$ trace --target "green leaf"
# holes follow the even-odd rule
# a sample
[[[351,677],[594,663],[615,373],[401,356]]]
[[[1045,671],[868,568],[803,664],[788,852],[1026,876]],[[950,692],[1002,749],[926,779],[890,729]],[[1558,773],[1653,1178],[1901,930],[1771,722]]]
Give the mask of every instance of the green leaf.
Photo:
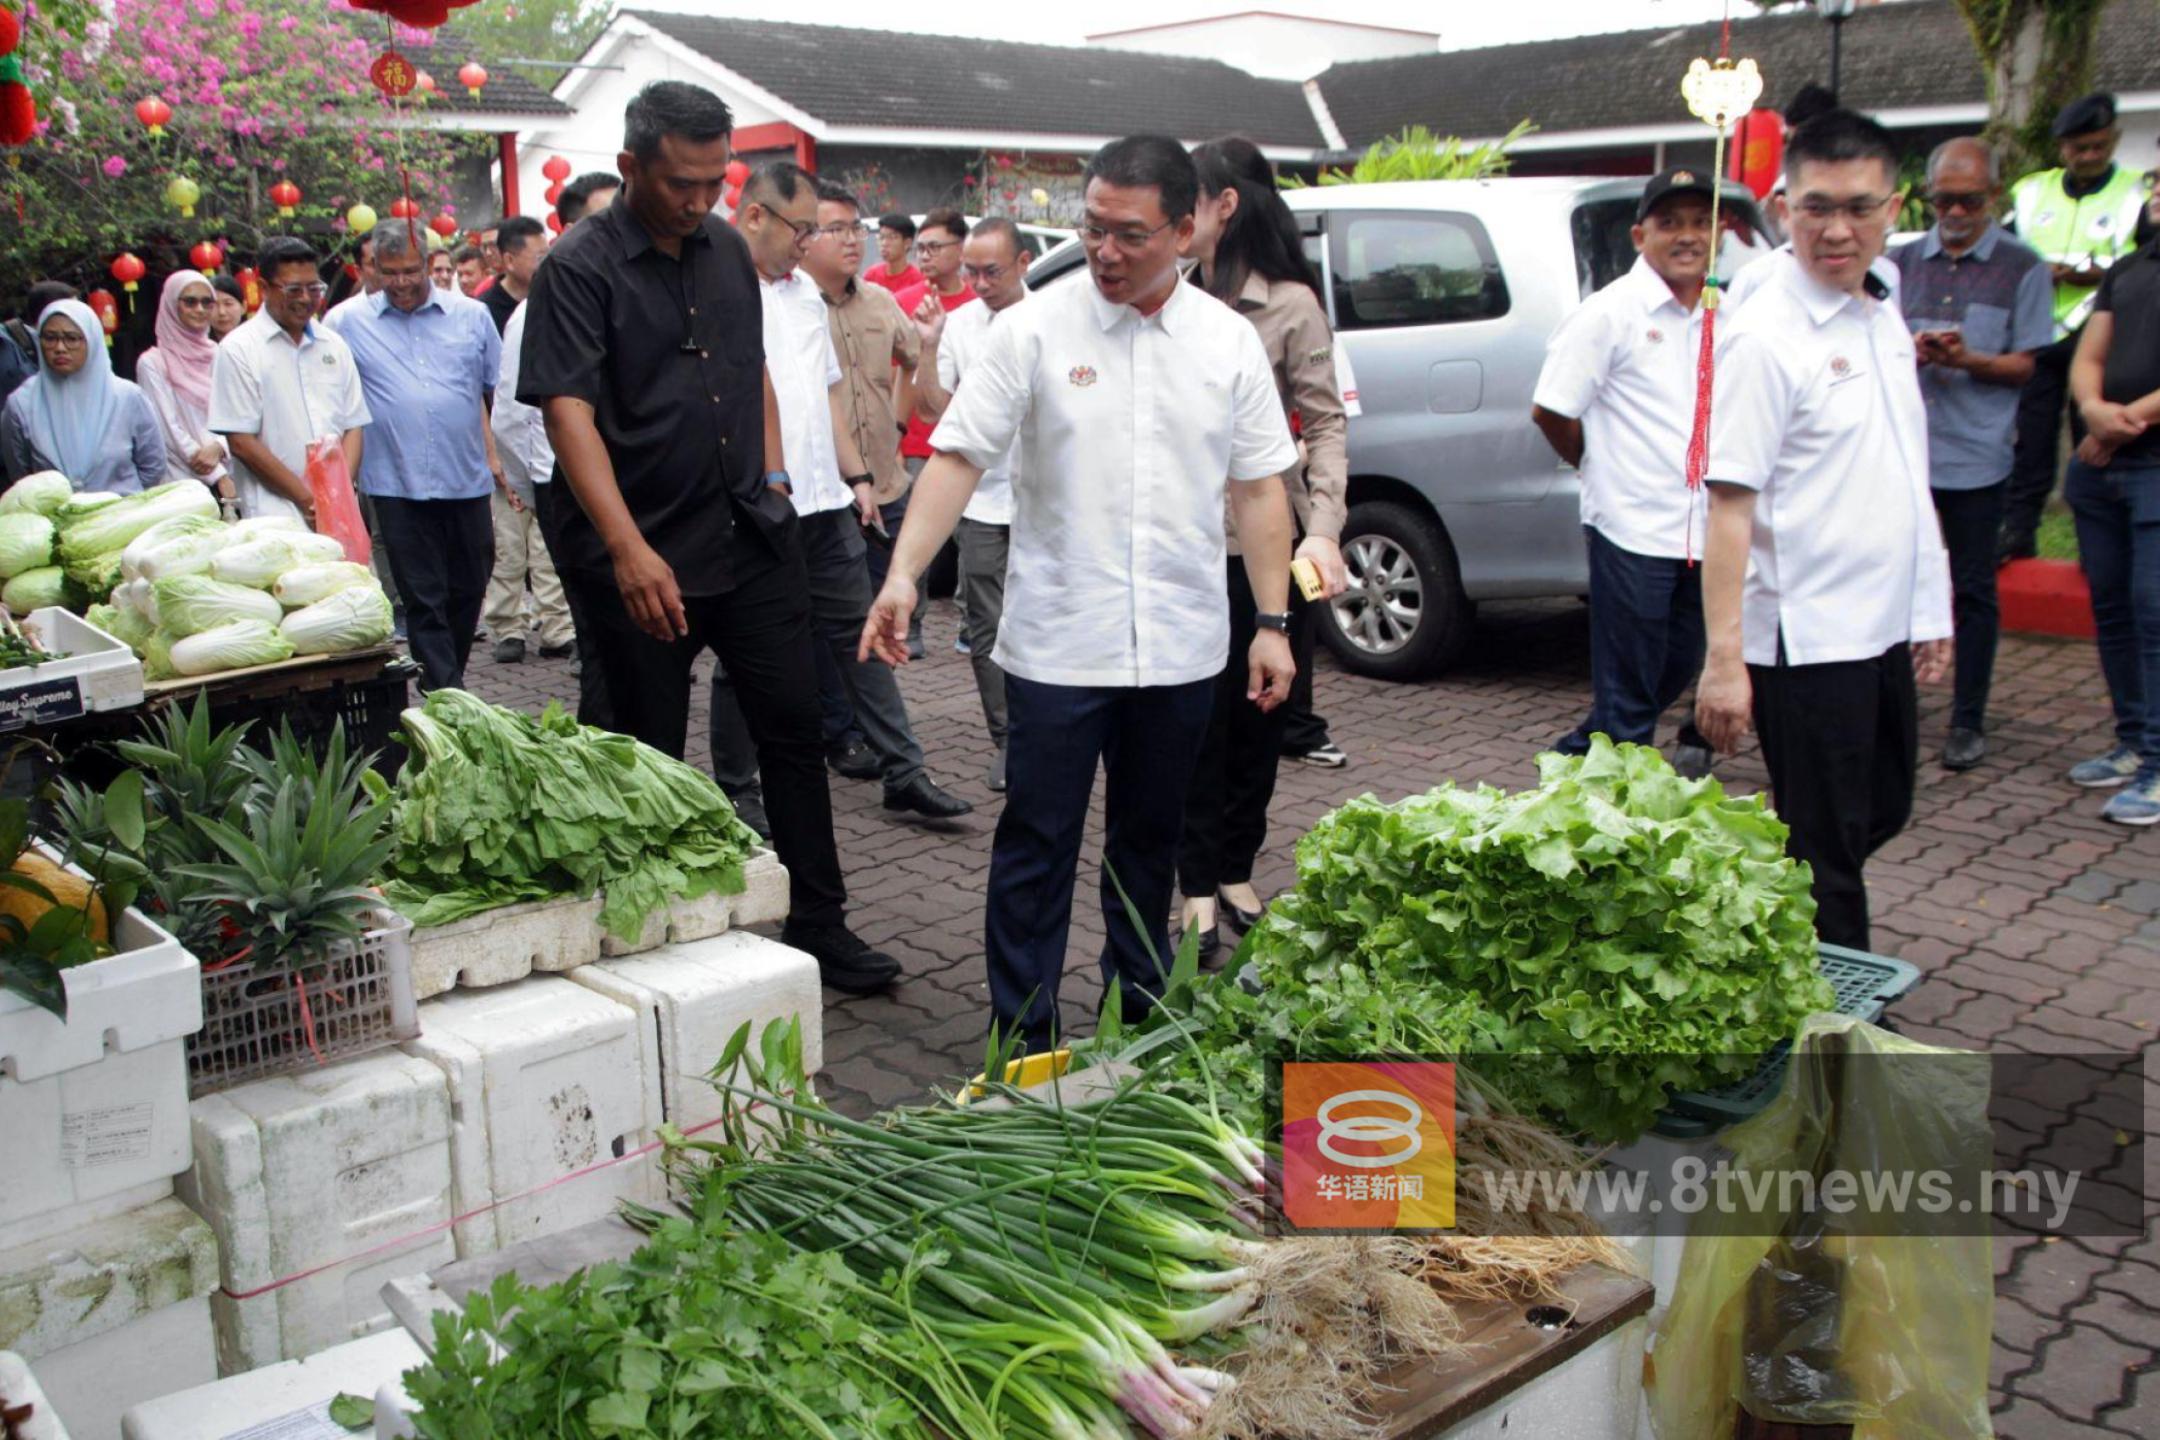
[[[0,800],[0,869],[13,863],[27,846],[29,834],[29,811],[27,803],[19,799]]]
[[[329,1404],[328,1415],[333,1422],[349,1430],[358,1430],[373,1427],[375,1406],[372,1400],[349,1393],[341,1392]]]
[[[47,1010],[64,1023],[67,1017],[67,998],[65,984],[59,969],[43,957],[12,948],[0,955],[0,987]]]
[[[604,1436],[639,1434],[645,1430],[650,1398],[647,1392],[626,1393],[616,1392],[598,1398],[585,1409],[586,1420],[597,1434]]]
[[[118,844],[128,851],[138,852],[143,848],[146,832],[146,821],[144,809],[144,777],[140,771],[130,769],[124,771],[109,784],[103,795],[105,820]]]

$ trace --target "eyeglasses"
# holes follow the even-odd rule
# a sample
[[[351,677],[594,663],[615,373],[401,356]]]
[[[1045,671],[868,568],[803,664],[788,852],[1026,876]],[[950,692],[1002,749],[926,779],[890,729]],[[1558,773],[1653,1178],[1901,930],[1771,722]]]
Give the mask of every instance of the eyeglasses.
[[[981,267],[963,264],[961,268],[963,276],[970,280],[992,285],[998,284],[1010,272],[1011,266],[995,265]]]
[[[819,238],[842,240],[852,237],[860,238],[867,234],[869,226],[863,222],[857,221],[850,223],[839,223],[818,228],[814,233]]]
[[[181,296],[176,303],[181,308],[190,308],[213,309],[216,303],[215,295],[204,297]]]
[[[774,219],[788,226],[793,235],[796,246],[801,247],[807,244],[818,233],[818,227],[812,222],[797,222],[782,214],[761,205],[759,208]]]
[[[1926,198],[1937,211],[1957,210],[1978,212],[1986,208],[1989,196],[1982,192],[1930,192]]]
[[[272,288],[289,299],[318,298],[328,293],[328,286],[322,282],[281,285]]]
[[[1127,227],[1114,230],[1090,223],[1080,225],[1077,232],[1085,245],[1098,248],[1107,241],[1115,241],[1120,250],[1134,251],[1145,247],[1153,237],[1172,227],[1176,221],[1167,221],[1163,224],[1149,229]]]
[[[933,257],[940,254],[945,250],[957,247],[962,242],[954,241],[935,242],[924,240],[919,240],[914,243],[914,249],[921,255]]]
[[[1800,201],[1793,207],[1796,212],[1815,223],[1826,223],[1841,215],[1853,223],[1861,223],[1875,218],[1895,197],[1887,195],[1876,197],[1863,197],[1843,202],[1825,200],[1818,197],[1809,197]]]
[[[56,350],[83,348],[87,347],[87,338],[81,334],[57,332],[39,335],[40,343],[44,348]]]

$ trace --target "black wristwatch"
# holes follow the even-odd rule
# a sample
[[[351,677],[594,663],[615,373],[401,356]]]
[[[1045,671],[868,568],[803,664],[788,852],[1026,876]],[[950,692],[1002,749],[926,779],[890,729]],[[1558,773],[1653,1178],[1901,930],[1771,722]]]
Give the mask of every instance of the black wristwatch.
[[[1291,617],[1288,612],[1256,612],[1255,624],[1258,629],[1275,631],[1286,636],[1290,633]]]
[[[866,485],[875,486],[875,477],[873,473],[866,472],[859,475],[844,477],[844,482],[851,490],[857,486]]]

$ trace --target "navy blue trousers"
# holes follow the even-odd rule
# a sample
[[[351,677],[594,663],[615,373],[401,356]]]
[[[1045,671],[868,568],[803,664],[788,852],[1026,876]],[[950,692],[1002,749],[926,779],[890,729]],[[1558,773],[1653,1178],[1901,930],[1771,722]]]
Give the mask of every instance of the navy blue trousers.
[[[1614,741],[1654,745],[1657,721],[1699,675],[1705,652],[1700,563],[1639,554],[1620,548],[1593,527],[1584,526],[1589,557],[1592,688],[1592,711],[1556,748],[1564,754],[1586,753],[1591,735],[1603,732]],[[1682,725],[1681,743],[1705,744],[1690,718]]]

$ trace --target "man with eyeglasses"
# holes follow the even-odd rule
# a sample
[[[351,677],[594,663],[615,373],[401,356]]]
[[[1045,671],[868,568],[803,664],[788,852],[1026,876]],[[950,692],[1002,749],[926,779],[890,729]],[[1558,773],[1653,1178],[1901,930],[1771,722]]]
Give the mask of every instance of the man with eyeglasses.
[[[865,281],[896,293],[923,282],[924,276],[909,258],[919,230],[910,216],[900,211],[878,216],[876,234],[881,260],[864,274]]]
[[[1867,950],[1869,927],[1863,863],[1909,819],[1917,764],[1916,684],[1941,680],[1950,660],[1950,577],[1928,484],[1927,431],[1915,340],[1869,268],[1882,251],[1898,206],[1896,146],[1878,122],[1836,109],[1798,126],[1788,143],[1793,260],[1739,310],[1717,353],[1707,477],[1710,491],[1702,581],[1708,656],[1697,690],[1697,722],[1715,747],[1730,754],[1755,729],[1792,856],[1812,866],[1817,933],[1825,942]]]
[[[863,630],[862,650],[902,665],[918,578],[955,528],[982,475],[1018,444],[1005,608],[994,654],[1007,679],[1009,792],[992,853],[986,920],[987,973],[998,1032],[1045,1048],[1055,1034],[1077,865],[1098,764],[1107,769],[1102,904],[1105,982],[1120,984],[1129,1015],[1149,1005],[1165,984],[1175,855],[1190,780],[1228,653],[1225,508],[1232,513],[1258,610],[1247,656],[1249,702],[1271,710],[1285,699],[1294,673],[1288,607],[1292,520],[1282,477],[1297,461],[1271,366],[1254,326],[1179,276],[1178,258],[1193,232],[1200,177],[1184,145],[1166,136],[1135,136],[1105,145],[1085,169],[1083,228],[1091,283],[1057,286],[1008,311],[994,327],[931,437],[937,456],[924,471],[886,583]]]
[[[985,473],[956,526],[961,572],[960,599],[968,651],[995,754],[986,783],[994,793],[1007,790],[1009,725],[1004,676],[993,657],[1003,607],[1013,507],[1011,478],[1016,456],[1010,449]],[[963,245],[963,276],[984,303],[947,314],[933,306],[915,325],[921,330],[923,375],[918,410],[932,422],[942,418],[956,390],[976,366],[997,317],[1027,298],[1026,275],[1032,254],[1011,219],[994,216],[975,225]]]
[[[2005,489],[2013,458],[2020,390],[2034,372],[2033,352],[2051,343],[2053,276],[2038,254],[2006,233],[1992,218],[2001,192],[1996,157],[1979,139],[1963,137],[1944,142],[1929,156],[1926,195],[1938,219],[1924,236],[1899,248],[1892,257],[1902,276],[1900,305],[1915,339],[1928,422],[1930,486],[1951,568],[1955,630],[1955,696],[1941,762],[1947,770],[1970,770],[1986,758],[1985,715],[1999,633],[1996,553]]]
[[[299,239],[279,237],[266,242],[256,257],[263,288],[262,308],[219,343],[213,361],[208,427],[227,441],[242,516],[279,515],[313,520],[313,496],[304,476],[308,446],[325,433],[339,434],[351,474],[359,475],[363,430],[372,419],[349,345],[314,317],[328,288],[321,282],[316,254]]]
[[[901,310],[922,326],[930,312],[938,309],[948,314],[976,302],[977,294],[962,275],[962,250],[969,228],[966,218],[950,207],[931,210],[925,217],[913,247],[923,280],[895,292]],[[921,473],[932,453],[929,441],[930,427],[917,403],[907,417],[907,429],[901,445],[910,483]],[[908,504],[906,491],[881,506],[887,531],[896,535],[902,527]],[[911,620],[908,644],[911,658],[921,659],[925,653],[922,632],[923,609],[920,602]],[[870,559],[872,586],[881,588],[886,578],[888,556],[879,553]],[[918,373],[915,392],[919,396],[923,377]]]

